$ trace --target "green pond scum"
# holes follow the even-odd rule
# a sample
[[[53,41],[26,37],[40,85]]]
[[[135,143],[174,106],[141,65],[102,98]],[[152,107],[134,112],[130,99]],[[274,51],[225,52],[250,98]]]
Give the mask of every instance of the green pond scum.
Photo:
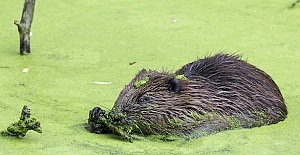
[[[136,88],[136,89],[143,85],[147,83],[149,79],[149,78],[148,74],[147,76],[140,80],[134,83],[134,88]]]
[[[88,0],[66,0],[36,1],[34,19],[31,27],[32,35],[30,39],[31,47],[31,55],[19,56],[19,35],[13,22],[20,19],[24,2],[19,0],[1,0],[0,5],[0,110],[1,120],[0,129],[5,130],[10,124],[18,121],[21,109],[24,104],[34,110],[31,117],[35,118],[42,123],[43,134],[38,134],[30,129],[24,138],[9,138],[0,135],[0,149],[2,154],[10,155],[23,154],[41,154],[45,155],[62,154],[68,155],[81,154],[113,154],[118,155],[141,154],[156,155],[167,154],[244,155],[263,154],[284,154],[295,155],[299,154],[300,98],[299,64],[300,60],[300,30],[300,6],[298,2],[292,9],[288,9],[296,0],[279,1],[265,0],[249,0],[239,1],[185,0],[154,0],[150,1],[142,0]],[[97,105],[111,110],[119,93],[133,76],[142,68],[160,70],[164,69],[174,70],[189,62],[206,55],[216,53],[221,50],[243,54],[244,59],[270,74],[279,86],[288,107],[289,113],[284,121],[273,125],[250,129],[231,130],[187,141],[183,138],[168,137],[146,136],[147,141],[137,140],[131,143],[114,138],[114,134],[92,134],[85,129],[88,111]],[[101,85],[91,84],[95,81],[113,82],[109,85]],[[226,119],[234,126],[238,127],[239,123],[231,118]],[[30,70],[26,73],[21,72],[25,68]],[[195,115],[195,120],[202,119]],[[130,66],[130,62],[138,62]],[[141,126],[147,128],[147,124]],[[189,135],[197,137],[200,135]]]

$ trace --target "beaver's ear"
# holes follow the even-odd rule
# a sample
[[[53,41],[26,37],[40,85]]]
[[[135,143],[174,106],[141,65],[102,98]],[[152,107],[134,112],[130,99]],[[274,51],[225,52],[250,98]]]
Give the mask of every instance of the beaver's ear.
[[[139,73],[145,73],[146,71],[147,70],[143,68],[142,71],[141,69]]]
[[[179,80],[175,78],[172,78],[168,80],[168,84],[170,87],[170,91],[172,91],[177,94],[180,92]]]

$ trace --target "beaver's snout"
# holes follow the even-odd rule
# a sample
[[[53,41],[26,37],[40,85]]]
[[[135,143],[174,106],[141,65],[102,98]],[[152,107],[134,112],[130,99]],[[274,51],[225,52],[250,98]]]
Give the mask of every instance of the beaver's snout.
[[[105,122],[107,119],[107,115],[106,115],[104,110],[103,110],[99,107],[95,107],[91,110],[90,110],[88,122],[89,128],[88,130],[95,133],[102,134],[110,133],[111,132],[107,126]]]

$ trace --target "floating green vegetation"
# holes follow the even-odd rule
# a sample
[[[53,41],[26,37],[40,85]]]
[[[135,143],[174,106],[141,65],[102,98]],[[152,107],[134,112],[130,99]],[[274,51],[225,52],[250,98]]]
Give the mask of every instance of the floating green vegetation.
[[[144,138],[134,134],[142,134],[140,135],[149,134],[153,134],[154,133],[150,126],[150,124],[145,121],[139,116],[134,117],[132,116],[127,116],[126,114],[122,113],[118,107],[113,107],[113,108],[107,115],[100,107],[96,107],[90,111],[90,113],[88,123],[89,127],[87,129],[91,131],[91,132],[100,133],[113,133],[119,136],[120,136],[121,139],[128,140],[129,142],[133,142],[133,139],[141,140],[145,140]]]
[[[145,107],[144,109],[140,111],[142,113],[140,114],[145,114],[150,113],[153,108],[154,107]]]
[[[116,122],[108,122],[107,120],[103,120],[108,128],[114,133],[115,133],[120,136],[124,139],[127,140],[132,143],[134,139],[137,140],[145,141],[145,138],[137,135],[135,134],[144,135],[153,134],[155,133],[152,129],[149,123],[146,122],[141,120],[140,118],[135,118],[131,124],[122,125],[117,123],[118,124],[113,124]]]
[[[137,122],[136,120],[134,126],[135,127],[133,131],[133,132],[142,134],[143,135],[151,134],[155,134],[155,133],[151,127],[151,125],[145,121],[138,118],[137,120],[140,120]]]
[[[298,143],[300,136],[299,131],[300,117],[297,113],[300,109],[300,99],[299,95],[300,83],[299,77],[300,45],[296,42],[300,40],[300,2],[292,9],[286,8],[298,0],[282,1],[217,1],[205,0],[201,1],[193,0],[188,3],[184,1],[144,1],[132,0],[128,1],[96,0],[87,1],[83,0],[72,1],[38,1],[33,27],[32,56],[19,57],[18,37],[16,28],[12,23],[15,18],[19,19],[24,1],[20,0],[0,0],[1,29],[0,34],[1,46],[0,50],[1,56],[0,78],[1,82],[1,101],[0,108],[2,124],[0,131],[6,129],[10,124],[19,120],[19,112],[12,121],[9,109],[17,106],[23,107],[17,103],[25,102],[33,111],[32,115],[50,131],[42,136],[44,140],[31,141],[30,144],[5,138],[0,138],[2,154],[17,154],[21,152],[25,154],[61,154],[63,150],[69,150],[64,154],[215,154],[269,154],[299,154]],[[148,143],[125,144],[105,135],[91,135],[83,130],[82,126],[72,126],[85,122],[87,110],[96,105],[104,106],[110,109],[113,105],[121,87],[129,82],[135,73],[142,68],[168,68],[175,69],[187,62],[210,53],[216,52],[220,49],[241,54],[251,62],[269,73],[282,90],[290,113],[285,121],[256,130],[227,132],[191,141],[183,147],[178,147],[178,141],[171,143],[163,143],[155,139]],[[95,78],[101,80],[110,80],[114,85],[91,85],[87,81]],[[30,68],[29,74],[20,74],[22,67]],[[36,116],[34,107],[46,107]],[[39,136],[29,131],[26,136]],[[127,64],[134,61],[138,62],[132,66]],[[43,114],[43,118],[38,117]]]
[[[189,80],[182,74],[180,75],[176,75],[175,78],[181,80]]]
[[[190,113],[191,118],[195,121],[197,121],[197,123],[201,123],[205,121],[207,121],[212,122],[213,120],[212,114],[211,114],[207,112],[206,111],[203,115],[193,112]]]
[[[206,136],[211,133],[207,131],[202,129],[199,129],[189,134],[182,136],[187,140],[203,137]]]
[[[171,128],[184,127],[182,126],[186,125],[186,122],[178,118],[174,118],[172,119],[168,119],[168,126]]]
[[[204,119],[204,116],[202,115],[200,115],[196,113],[192,113],[190,114],[192,118],[196,121],[199,121]]]
[[[161,140],[169,142],[173,141],[178,140],[182,137],[174,135],[173,135],[157,135],[156,137]]]
[[[147,75],[147,76],[140,80],[134,83],[133,87],[136,88],[136,89],[145,84],[149,81],[149,75]]]
[[[269,116],[267,116],[268,112],[268,110],[266,109],[264,110],[258,111],[254,110],[256,111],[249,111],[247,112],[252,119],[252,120],[247,121],[246,124],[249,127],[260,126],[265,125],[270,123]]]
[[[22,111],[21,116],[19,121],[11,124],[11,125],[7,127],[7,130],[3,131],[1,131],[1,134],[4,136],[10,136],[23,137],[26,135],[27,131],[31,130],[35,131],[39,133],[42,133],[42,130],[40,126],[40,122],[38,121],[34,118],[30,118],[30,109],[28,109],[26,105],[24,105]]]
[[[239,128],[241,127],[241,123],[239,119],[235,116],[228,116],[224,119],[226,119],[227,123],[229,123],[230,129],[234,129]]]

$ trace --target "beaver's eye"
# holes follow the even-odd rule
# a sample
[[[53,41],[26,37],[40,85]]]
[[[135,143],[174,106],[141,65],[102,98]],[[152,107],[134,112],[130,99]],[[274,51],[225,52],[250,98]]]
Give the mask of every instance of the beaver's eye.
[[[144,99],[146,98],[139,98],[138,103],[139,104],[144,104],[146,100]]]
[[[138,104],[143,104],[151,99],[148,97],[142,97],[138,99]]]

